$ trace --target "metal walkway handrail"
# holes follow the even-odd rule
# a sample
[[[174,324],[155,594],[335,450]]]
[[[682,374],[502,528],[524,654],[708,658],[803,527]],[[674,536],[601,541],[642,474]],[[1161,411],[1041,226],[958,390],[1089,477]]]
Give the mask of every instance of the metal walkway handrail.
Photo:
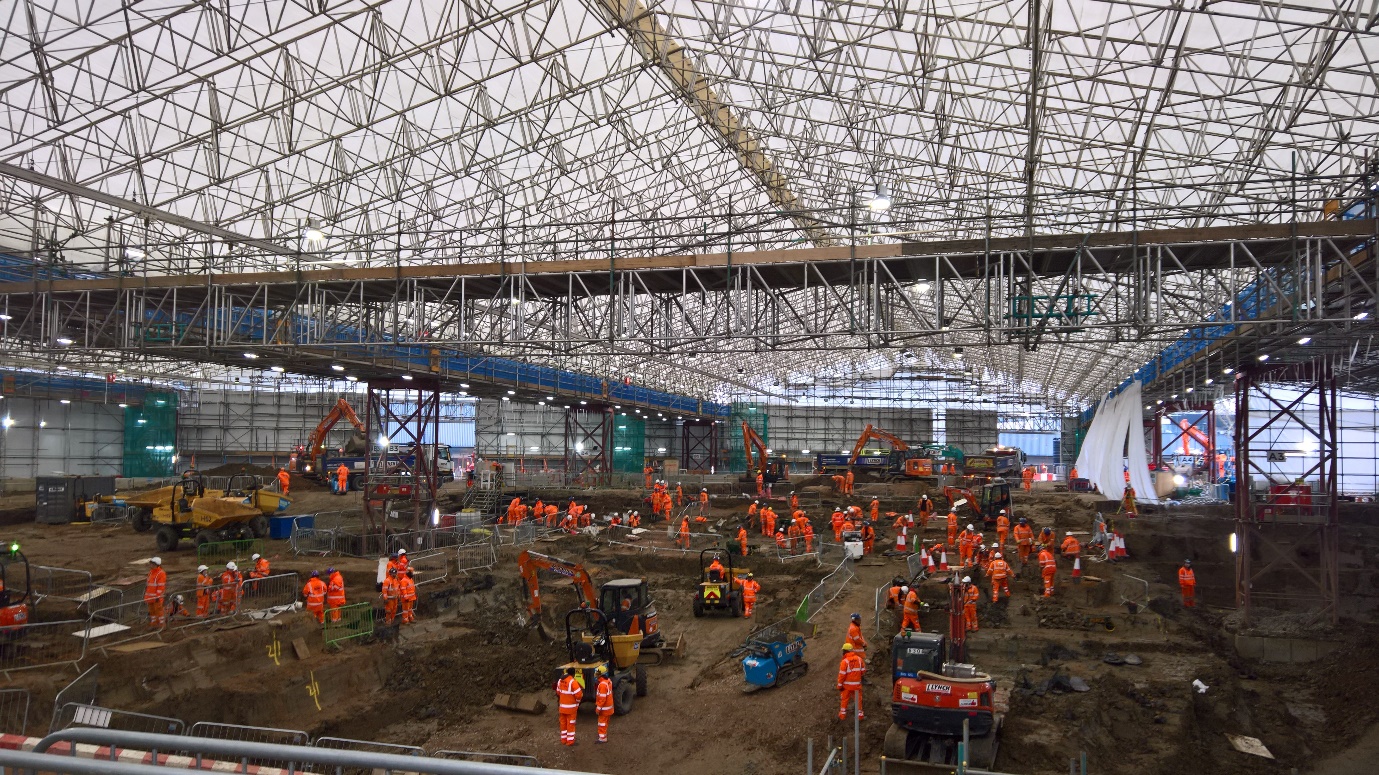
[[[550,773],[554,775],[595,775],[582,772],[369,752],[284,745],[90,728],[71,728],[50,734],[39,741],[31,754],[0,749],[0,766],[21,768],[39,772],[66,772],[78,775],[97,775],[101,773],[121,773],[125,775],[168,775],[170,767],[128,764],[103,760],[88,760],[64,757],[60,766],[46,752],[54,745],[61,742],[89,744],[159,752],[226,757],[233,760],[252,759],[284,761],[302,765],[317,764],[340,768],[354,768],[434,775],[531,775],[535,773]],[[74,766],[83,761],[91,766]]]

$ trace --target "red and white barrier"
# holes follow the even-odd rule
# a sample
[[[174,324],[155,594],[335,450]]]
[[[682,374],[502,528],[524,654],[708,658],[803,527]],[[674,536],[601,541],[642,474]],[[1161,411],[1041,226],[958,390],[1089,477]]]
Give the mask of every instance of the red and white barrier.
[[[130,764],[155,764],[172,768],[198,769],[195,757],[158,753],[156,763],[153,752],[116,748],[112,759],[111,747],[77,743],[75,747],[75,757],[81,758]],[[240,762],[212,760],[202,756],[199,769],[225,773],[239,772],[251,775],[289,775],[289,770],[282,768],[248,765],[247,770]],[[31,752],[41,739],[10,734],[0,734],[0,749]],[[52,755],[73,756],[73,744],[66,742],[57,742],[45,752]]]

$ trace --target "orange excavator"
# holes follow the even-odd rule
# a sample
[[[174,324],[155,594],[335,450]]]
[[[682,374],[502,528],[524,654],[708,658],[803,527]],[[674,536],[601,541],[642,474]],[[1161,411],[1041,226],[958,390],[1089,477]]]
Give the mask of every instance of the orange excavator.
[[[345,418],[353,425],[357,432],[356,436],[347,442],[344,450],[345,454],[364,454],[367,450],[367,441],[364,437],[365,426],[348,402],[343,398],[339,398],[336,403],[313,431],[308,440],[302,455],[298,459],[298,473],[309,474],[320,474],[319,458],[325,450],[324,442],[327,435],[341,418]]]
[[[895,452],[907,452],[910,448],[908,444],[893,434],[877,428],[873,424],[868,424],[855,443],[849,459],[849,465],[854,465],[857,459],[862,453],[868,441],[877,440],[889,442]]]
[[[679,656],[683,651],[683,635],[669,643],[660,629],[654,601],[650,596],[646,578],[616,579],[603,583],[596,594],[593,580],[582,564],[530,551],[524,551],[517,557],[529,623],[546,640],[554,639],[541,617],[543,609],[539,585],[539,571],[544,570],[569,579],[577,594],[579,606],[594,608],[602,612],[618,634],[644,634],[639,651],[641,661],[658,664],[669,656]]]
[[[773,461],[769,458],[765,442],[746,421],[741,423],[747,471],[746,479],[754,482],[758,473],[762,476],[765,483],[771,484],[781,481],[788,481],[788,472],[783,461]],[[754,449],[756,454],[754,459]]]
[[[1182,452],[1183,456],[1191,455],[1189,444],[1189,439],[1198,443],[1206,455],[1211,455],[1214,451],[1214,446],[1209,438],[1200,430],[1186,419],[1180,419],[1177,424],[1182,431]]]

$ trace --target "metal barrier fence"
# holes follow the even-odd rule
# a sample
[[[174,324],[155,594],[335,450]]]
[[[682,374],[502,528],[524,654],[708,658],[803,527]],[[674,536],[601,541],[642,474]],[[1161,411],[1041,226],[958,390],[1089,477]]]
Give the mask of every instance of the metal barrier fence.
[[[95,664],[83,672],[67,686],[57,692],[54,701],[54,707],[49,732],[57,730],[58,718],[58,711],[67,703],[94,704],[97,698],[100,669],[100,664]]]
[[[178,719],[120,710],[111,709],[89,704],[69,703],[56,710],[53,731],[79,726],[149,733],[182,735],[185,728],[184,722]]]
[[[442,581],[449,577],[451,553],[444,549],[437,549],[416,554],[409,553],[409,569],[413,571],[415,583],[418,587]]]
[[[788,544],[784,546],[778,543],[773,544],[775,552],[775,559],[783,563],[804,559],[813,561],[817,564],[823,548],[822,543],[818,541],[814,541],[810,551],[805,551],[805,545],[803,539],[799,538],[793,551]]]
[[[855,576],[851,561],[845,560],[838,565],[836,569],[823,578],[805,597],[796,611],[796,619],[800,621],[809,622],[829,603],[838,596],[846,585]]]
[[[608,541],[608,545],[625,547],[638,552],[648,552],[654,554],[666,554],[697,555],[705,549],[717,548],[722,549],[726,548],[724,536],[714,533],[690,533],[690,548],[686,549],[677,544],[668,547],[661,545],[637,543],[613,540]]]
[[[481,763],[504,764],[515,766],[540,768],[540,764],[536,757],[526,755],[508,754],[501,754],[485,752],[444,750],[432,752],[431,757],[436,758],[469,761]]]
[[[473,544],[462,545],[456,548],[457,571],[461,573],[482,569],[490,569],[497,563],[496,546],[492,541],[488,540]]]
[[[920,554],[912,554],[907,557],[907,579],[913,581],[918,578],[927,571]]]
[[[323,636],[325,643],[332,644],[351,639],[372,635],[374,628],[373,603],[363,602],[346,605],[337,609],[328,609],[323,626]],[[338,621],[333,616],[338,610],[339,616]]]
[[[75,629],[86,631],[84,642],[97,638],[104,638],[104,634],[92,636],[91,631],[105,624],[118,624],[130,629],[121,631],[126,637],[100,641],[97,647],[104,648],[160,634],[169,627],[187,627],[198,626],[237,616],[245,616],[252,619],[269,618],[293,607],[298,600],[301,583],[297,574],[292,572],[273,575],[259,579],[246,579],[232,599],[224,600],[225,586],[217,584],[211,590],[210,608],[206,617],[195,616],[197,589],[175,591],[164,595],[164,625],[156,626],[152,623],[147,603],[142,599],[93,610],[83,626]]]
[[[49,598],[81,603],[86,601],[93,588],[91,572],[80,570],[38,565],[30,567],[29,583],[34,597],[34,604],[37,605]]]
[[[26,735],[28,710],[30,706],[30,690],[19,688],[0,689],[0,733]]]
[[[79,662],[85,655],[85,639],[72,636],[86,628],[86,620],[67,620],[55,622],[32,623],[17,627],[6,628],[5,635],[9,642],[6,647],[0,650],[0,673],[8,674],[13,671]]]
[[[188,736],[195,737],[281,745],[306,746],[310,744],[310,737],[305,731],[247,726],[215,722],[196,722],[189,731]],[[285,760],[261,759],[243,757],[239,759],[246,771],[249,766],[270,767],[287,769],[290,762]]]
[[[197,553],[198,561],[209,566],[223,565],[229,561],[241,562],[246,561],[255,554],[262,554],[264,545],[262,539],[236,539],[238,540],[202,543],[197,546]]]
[[[847,555],[845,546],[843,544],[828,542],[824,542],[819,545],[818,560],[820,566],[835,566],[844,561]]]
[[[883,611],[892,610],[885,607],[888,600],[891,583],[888,582],[875,590],[874,595],[874,617],[875,635],[878,636],[882,633],[882,623]]]
[[[423,748],[415,746],[331,737],[320,737],[311,743],[312,747],[339,750],[357,751],[421,757],[427,755]],[[323,767],[317,766],[310,769],[332,775],[375,775],[377,770],[373,768],[353,767]]]

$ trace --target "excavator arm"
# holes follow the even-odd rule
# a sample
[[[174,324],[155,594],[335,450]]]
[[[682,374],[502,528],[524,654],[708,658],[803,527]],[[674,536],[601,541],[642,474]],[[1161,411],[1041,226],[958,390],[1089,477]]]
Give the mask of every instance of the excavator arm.
[[[1195,426],[1186,419],[1179,419],[1178,424],[1183,433],[1183,455],[1189,455],[1190,453],[1188,441],[1189,437],[1203,447],[1204,455],[1214,451],[1213,446],[1207,436]]]
[[[324,441],[327,435],[342,417],[348,420],[361,435],[366,430],[363,423],[349,404],[344,398],[340,398],[314,430],[308,440],[306,455],[307,462],[314,464],[320,454],[324,449]]]
[[[525,550],[519,555],[518,564],[527,600],[527,610],[533,621],[539,620],[542,609],[539,587],[538,572],[543,569],[571,579],[582,602],[592,605],[597,602],[597,595],[591,578],[581,564]]]
[[[764,442],[745,420],[742,424],[742,430],[744,442],[744,452],[746,459],[748,473],[755,471],[765,476],[768,468],[767,448]],[[756,454],[756,460],[754,461],[753,453],[754,449]]]
[[[874,439],[889,442],[895,450],[903,452],[909,450],[909,445],[895,435],[879,429],[869,423],[856,441],[849,460],[849,465],[853,465],[864,449],[867,442]]]

